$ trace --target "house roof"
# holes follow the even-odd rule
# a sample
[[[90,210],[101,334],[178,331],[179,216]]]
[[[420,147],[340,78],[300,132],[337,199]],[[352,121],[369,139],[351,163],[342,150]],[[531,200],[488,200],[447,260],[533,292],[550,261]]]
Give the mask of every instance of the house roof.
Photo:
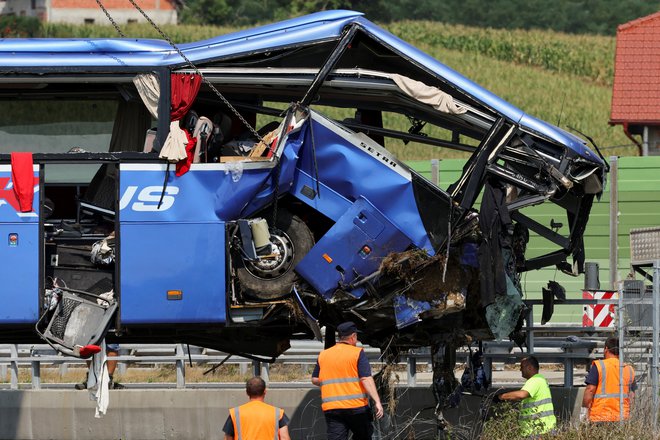
[[[620,25],[617,30],[614,80],[611,111],[610,123],[615,124],[629,123],[638,124],[660,124],[660,67],[660,12]]]

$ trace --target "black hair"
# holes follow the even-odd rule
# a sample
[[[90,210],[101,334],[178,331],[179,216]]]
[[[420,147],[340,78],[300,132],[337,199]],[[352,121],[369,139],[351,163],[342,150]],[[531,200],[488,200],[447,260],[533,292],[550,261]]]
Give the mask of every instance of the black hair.
[[[619,354],[619,339],[616,337],[610,337],[606,340],[605,344],[605,348],[607,348],[609,352],[616,356],[620,355]]]
[[[246,382],[246,392],[248,396],[252,398],[255,397],[260,397],[264,395],[266,387],[265,381],[259,376],[255,376],[250,379]]]
[[[539,371],[539,364],[538,359],[534,356],[529,356],[525,358],[520,362],[526,364],[530,366],[537,372]]]

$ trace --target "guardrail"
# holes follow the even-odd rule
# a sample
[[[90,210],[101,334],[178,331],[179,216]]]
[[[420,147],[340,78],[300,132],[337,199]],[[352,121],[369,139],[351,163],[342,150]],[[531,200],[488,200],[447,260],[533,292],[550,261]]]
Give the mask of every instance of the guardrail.
[[[551,326],[535,326],[533,308],[543,303],[539,300],[527,300],[528,310],[526,320],[527,346],[524,350],[509,341],[488,341],[483,343],[484,353],[484,364],[488,375],[492,377],[492,361],[515,362],[524,356],[535,355],[541,363],[562,363],[564,367],[564,387],[573,386],[573,366],[576,361],[589,361],[595,358],[595,350],[602,346],[605,337],[610,335],[615,329],[609,328],[559,325]],[[120,356],[112,359],[119,361],[120,371],[128,364],[146,365],[161,364],[174,364],[176,371],[176,388],[186,388],[185,373],[185,363],[190,362],[200,365],[218,363],[238,364],[246,370],[251,366],[253,373],[268,378],[268,364],[236,356],[227,359],[228,354],[215,350],[181,344],[121,344]],[[0,377],[6,378],[8,371],[10,375],[9,388],[19,389],[18,377],[19,367],[29,365],[31,370],[31,389],[41,389],[41,368],[43,364],[58,365],[65,370],[69,364],[84,364],[84,360],[60,355],[47,344],[35,345],[0,344]],[[313,341],[292,341],[292,347],[277,359],[277,363],[313,365],[323,347],[322,343]],[[408,386],[416,386],[418,361],[427,364],[431,363],[430,349],[422,349],[402,356],[406,367]],[[568,305],[613,304],[617,301],[578,299],[565,301],[554,305]],[[365,346],[365,352],[372,363],[379,363],[380,352],[376,348]],[[470,352],[462,348],[457,354],[457,360],[466,361]],[[538,337],[539,333],[552,334],[547,337]]]

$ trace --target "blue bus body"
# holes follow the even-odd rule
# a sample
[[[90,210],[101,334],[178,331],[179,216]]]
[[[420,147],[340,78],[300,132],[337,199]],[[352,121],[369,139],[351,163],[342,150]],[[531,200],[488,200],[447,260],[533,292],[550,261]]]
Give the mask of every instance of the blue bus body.
[[[494,280],[506,276],[514,284],[522,272],[553,264],[577,274],[584,259],[582,237],[593,199],[602,192],[607,164],[578,137],[527,114],[352,11],[328,11],[177,47],[193,65],[165,41],[125,39],[17,39],[0,41],[0,98],[9,110],[0,120],[0,238],[1,276],[8,281],[0,291],[0,322],[6,342],[35,339],[34,324],[41,334],[57,334],[53,323],[60,308],[50,308],[53,291],[97,293],[112,290],[118,308],[96,337],[119,341],[181,341],[247,355],[275,357],[287,348],[289,339],[319,336],[319,330],[352,318],[365,332],[365,342],[407,348],[454,340],[456,331],[479,338],[505,337],[515,331],[516,322],[499,323],[489,308],[510,292],[486,292],[478,281],[488,252],[517,259],[511,272],[494,262]],[[213,120],[204,156],[180,176],[159,154],[170,130],[171,75],[201,75],[205,78],[191,110]],[[464,151],[470,156],[461,178],[446,191],[419,175],[387,150],[390,139]],[[32,211],[22,213],[14,190],[10,155],[12,151],[32,152],[34,186]],[[524,208],[545,202],[556,203],[567,211],[566,227],[561,235],[525,216]],[[393,74],[422,83],[459,108],[454,112],[438,109],[402,89]],[[510,242],[523,239],[529,229],[549,240],[558,250],[529,261]],[[152,75],[160,84],[156,116],[148,116],[134,78],[142,74]],[[497,228],[472,207],[484,189],[508,196],[501,202]],[[113,254],[110,263],[91,262],[86,256],[104,237]],[[271,129],[250,139],[237,113],[253,125],[271,119]],[[390,115],[411,119],[408,132],[388,126]],[[262,154],[254,153],[267,133],[274,136]],[[137,129],[123,119],[126,114],[145,123]],[[423,132],[430,127],[448,132],[444,137]],[[222,93],[234,109],[219,100],[210,83]],[[578,269],[565,262],[572,254]],[[213,154],[210,139],[218,142]]]

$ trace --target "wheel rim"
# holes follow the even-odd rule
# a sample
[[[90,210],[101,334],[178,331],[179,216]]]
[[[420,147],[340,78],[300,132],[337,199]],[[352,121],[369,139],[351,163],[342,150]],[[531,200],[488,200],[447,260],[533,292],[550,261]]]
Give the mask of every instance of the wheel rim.
[[[281,230],[271,231],[270,240],[276,247],[279,253],[276,257],[260,259],[256,261],[252,261],[244,260],[246,270],[255,277],[266,280],[271,280],[279,278],[285,275],[291,269],[295,255],[293,243],[289,236]]]

